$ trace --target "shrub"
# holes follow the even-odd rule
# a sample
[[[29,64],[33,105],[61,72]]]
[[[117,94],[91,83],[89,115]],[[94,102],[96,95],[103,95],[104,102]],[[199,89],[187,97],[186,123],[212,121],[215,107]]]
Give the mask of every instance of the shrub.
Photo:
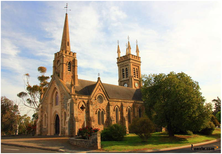
[[[214,126],[213,122],[209,121],[205,127],[206,128],[203,128],[200,132],[200,134],[207,135],[211,135],[214,130],[215,130],[215,124]]]
[[[189,135],[193,135],[193,132],[189,130],[185,132],[187,133],[185,134]]]
[[[124,137],[126,134],[126,127],[119,124],[114,124],[110,126],[109,127],[104,129],[101,134],[101,137],[102,141],[122,141]]]
[[[140,118],[135,118],[129,128],[131,132],[135,133],[137,135],[141,138],[143,142],[147,141],[148,139],[155,130],[155,127],[152,121],[147,117],[144,117]]]
[[[94,128],[86,126],[87,127],[80,128],[78,131],[77,135],[80,136],[81,136],[81,138],[85,139],[89,139],[89,137],[93,135],[91,134],[100,130],[98,128]]]
[[[101,133],[101,140],[104,141],[112,141],[112,136],[110,130],[111,129],[105,128]]]

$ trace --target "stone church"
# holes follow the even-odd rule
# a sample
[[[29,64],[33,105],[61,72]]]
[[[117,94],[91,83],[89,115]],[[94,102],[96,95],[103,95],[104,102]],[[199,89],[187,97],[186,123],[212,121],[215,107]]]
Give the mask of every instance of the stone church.
[[[78,77],[78,66],[76,53],[71,51],[70,46],[68,19],[68,15],[66,12],[62,38],[60,51],[54,54],[53,67],[53,74],[47,90],[41,97],[41,102],[39,107],[37,127],[37,135],[48,135],[71,136],[75,136],[80,128],[87,126],[100,129],[101,130],[110,125],[118,123],[126,126],[128,132],[128,127],[129,125],[135,117],[141,117],[145,111],[143,104],[141,92],[141,83],[139,79],[141,78],[141,59],[139,56],[139,49],[137,44],[136,47],[136,55],[131,54],[131,48],[129,40],[126,50],[126,54],[122,56],[118,45],[117,50],[118,58],[117,58],[119,85],[115,85],[103,83],[98,76],[97,82],[80,79]]]

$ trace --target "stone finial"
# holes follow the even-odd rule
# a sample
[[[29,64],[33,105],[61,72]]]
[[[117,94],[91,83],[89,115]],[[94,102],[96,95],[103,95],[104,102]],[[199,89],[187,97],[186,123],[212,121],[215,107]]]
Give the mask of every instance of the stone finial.
[[[117,47],[118,59],[120,57],[120,53],[121,53],[119,45],[119,40],[117,41],[118,47]]]
[[[139,58],[139,52],[138,41],[136,39],[136,53]]]

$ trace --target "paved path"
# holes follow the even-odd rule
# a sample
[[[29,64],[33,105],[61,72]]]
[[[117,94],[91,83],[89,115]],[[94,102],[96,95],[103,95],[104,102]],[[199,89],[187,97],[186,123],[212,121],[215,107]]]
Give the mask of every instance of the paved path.
[[[74,146],[69,143],[69,137],[56,137],[52,136],[42,137],[20,137],[16,136],[14,137],[2,137],[1,140],[1,144],[6,145],[12,145],[24,147],[29,147],[46,150],[48,149],[50,150],[64,152],[78,152],[76,153],[84,152],[88,152],[92,150],[86,149],[84,149],[77,147]],[[91,151],[93,152],[93,150]]]

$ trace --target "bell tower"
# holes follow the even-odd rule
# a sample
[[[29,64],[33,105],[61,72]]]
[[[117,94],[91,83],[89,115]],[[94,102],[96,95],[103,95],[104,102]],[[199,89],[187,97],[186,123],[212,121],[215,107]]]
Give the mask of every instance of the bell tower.
[[[126,44],[126,53],[124,56],[120,56],[121,51],[120,50],[119,43],[118,41],[117,52],[118,56],[117,60],[118,72],[119,81],[118,79],[119,86],[122,86],[134,88],[138,89],[141,88],[141,84],[140,80],[141,76],[141,58],[139,57],[139,53],[138,42],[136,42],[136,55],[131,54],[131,46],[129,40],[129,36],[128,38],[128,44]]]
[[[55,53],[54,57],[53,66],[53,75],[56,75],[62,80],[66,83],[71,83],[75,86],[76,85],[78,85],[78,81],[77,66],[77,62],[76,53],[71,51],[70,44],[69,32],[68,19],[68,15],[66,12],[64,25],[62,38],[60,51],[56,53]]]

